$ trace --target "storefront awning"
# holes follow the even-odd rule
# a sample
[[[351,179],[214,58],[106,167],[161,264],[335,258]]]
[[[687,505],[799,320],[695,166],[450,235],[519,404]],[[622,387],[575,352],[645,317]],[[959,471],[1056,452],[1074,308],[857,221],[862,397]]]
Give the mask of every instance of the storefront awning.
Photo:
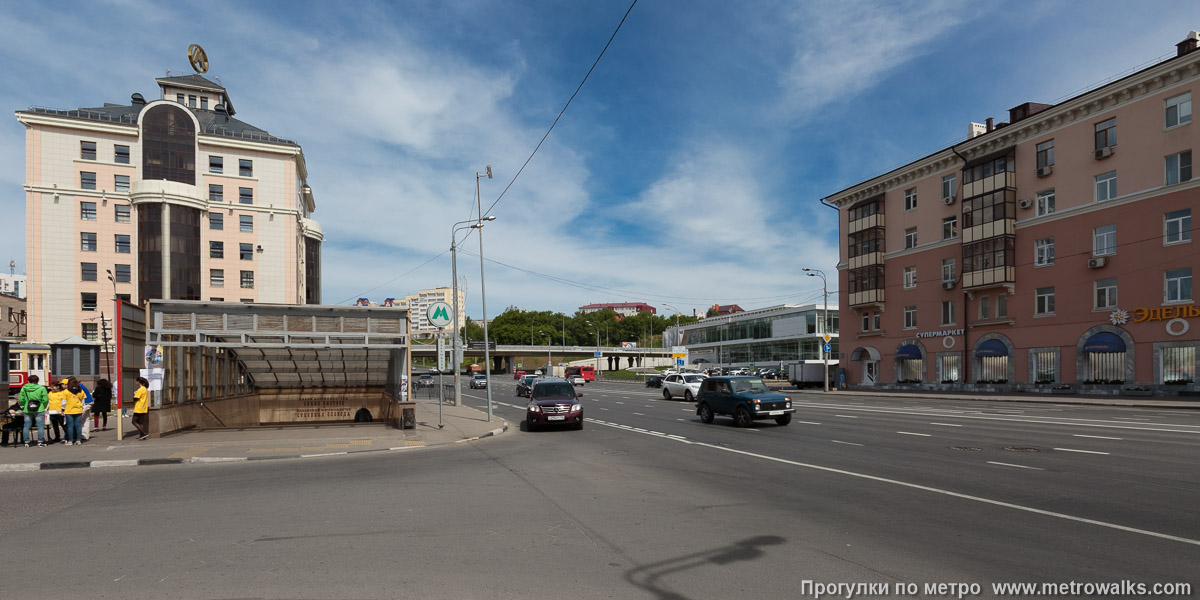
[[[1095,334],[1088,338],[1083,347],[1084,353],[1117,353],[1126,351],[1126,346],[1124,340],[1116,334],[1105,332],[1101,332]]]
[[[850,358],[851,361],[858,361],[862,359],[864,352],[870,360],[876,361],[880,360],[880,354],[874,347],[857,347],[852,352]]]
[[[915,345],[906,345],[899,348],[896,354],[896,360],[922,359],[922,354],[920,348]]]
[[[993,339],[984,341],[978,345],[975,352],[975,356],[982,357],[1009,356],[1008,350],[1004,343],[998,340]]]

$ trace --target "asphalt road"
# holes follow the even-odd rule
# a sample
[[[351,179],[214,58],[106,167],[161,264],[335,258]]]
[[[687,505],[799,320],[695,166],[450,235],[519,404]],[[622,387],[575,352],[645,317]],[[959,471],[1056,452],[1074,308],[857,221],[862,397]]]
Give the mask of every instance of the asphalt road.
[[[0,521],[0,543],[18,574],[20,556],[42,557],[41,576],[0,579],[0,597],[29,598],[396,598],[813,598],[805,582],[888,585],[887,593],[854,597],[956,597],[952,590],[928,591],[926,584],[979,584],[978,597],[997,597],[991,583],[1081,582],[1200,583],[1200,412],[1116,408],[796,395],[798,412],[789,427],[766,422],[750,429],[733,428],[726,417],[704,426],[689,403],[662,400],[659,391],[622,384],[590,384],[581,390],[588,420],[583,431],[526,432],[521,426],[525,404],[508,381],[494,380],[495,413],[513,426],[507,435],[452,447],[311,460],[2,474],[0,496],[10,518]],[[482,407],[483,390],[464,390],[467,404]],[[900,583],[918,585],[919,594],[895,593]]]

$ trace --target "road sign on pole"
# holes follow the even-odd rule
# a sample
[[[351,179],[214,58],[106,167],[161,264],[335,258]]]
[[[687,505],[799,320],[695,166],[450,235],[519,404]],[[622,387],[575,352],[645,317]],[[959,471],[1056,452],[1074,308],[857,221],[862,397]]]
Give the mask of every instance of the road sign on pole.
[[[823,337],[823,341],[827,344],[831,341],[831,337],[827,332]]]
[[[445,341],[442,337],[438,337],[436,341],[436,346],[438,369],[440,373],[446,369],[446,362]]]
[[[823,345],[823,351],[828,354],[829,352],[830,354],[832,349],[831,344],[827,343]]]
[[[449,326],[454,320],[454,311],[450,304],[445,302],[435,302],[430,304],[427,310],[427,318],[431,326],[442,328]]]

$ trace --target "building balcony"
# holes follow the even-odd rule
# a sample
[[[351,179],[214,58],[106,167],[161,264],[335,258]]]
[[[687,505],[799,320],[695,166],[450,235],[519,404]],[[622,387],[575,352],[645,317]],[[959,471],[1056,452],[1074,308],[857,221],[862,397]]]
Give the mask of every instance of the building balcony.
[[[989,238],[1005,235],[1015,235],[1015,219],[1002,219],[962,229],[962,243],[966,244]]]
[[[885,224],[885,216],[882,212],[867,217],[849,221],[847,234],[852,234],[874,227],[884,228]]]
[[[1015,281],[1015,266],[1001,266],[992,268],[963,273],[962,278],[962,285],[965,290],[969,290],[995,286],[1012,285]]]
[[[848,298],[849,306],[856,307],[866,305],[883,305],[885,297],[883,288],[852,293],[848,294]]]
[[[884,261],[884,252],[869,252],[849,259],[847,264],[849,269],[856,269],[868,266],[877,265],[882,265]]]
[[[1002,172],[968,183],[963,184],[962,189],[962,198],[969,198],[1006,188],[1016,188],[1016,174],[1013,172]]]

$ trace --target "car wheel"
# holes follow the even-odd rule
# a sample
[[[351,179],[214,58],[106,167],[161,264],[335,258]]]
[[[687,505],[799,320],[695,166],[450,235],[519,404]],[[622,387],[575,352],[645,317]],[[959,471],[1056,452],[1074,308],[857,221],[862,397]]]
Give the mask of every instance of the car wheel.
[[[753,420],[748,410],[744,406],[740,406],[735,410],[734,423],[737,427],[747,428],[752,426]]]
[[[690,391],[690,390],[686,391],[684,397],[686,401],[690,403],[694,401],[694,397]]]
[[[574,429],[577,430],[582,430],[583,428],[583,421],[582,419],[575,425]]]
[[[526,423],[526,428],[528,432],[534,432],[538,429],[537,428],[533,423],[527,420]]]
[[[669,389],[664,388],[663,391],[663,395],[664,399],[669,400],[673,399],[672,398]]]
[[[778,425],[785,426],[790,423],[793,415],[789,413],[778,417],[777,416],[775,420]]]
[[[711,424],[714,419],[714,414],[712,410],[707,403],[703,403],[705,404],[701,404],[699,411],[699,415],[702,421],[707,424]]]

